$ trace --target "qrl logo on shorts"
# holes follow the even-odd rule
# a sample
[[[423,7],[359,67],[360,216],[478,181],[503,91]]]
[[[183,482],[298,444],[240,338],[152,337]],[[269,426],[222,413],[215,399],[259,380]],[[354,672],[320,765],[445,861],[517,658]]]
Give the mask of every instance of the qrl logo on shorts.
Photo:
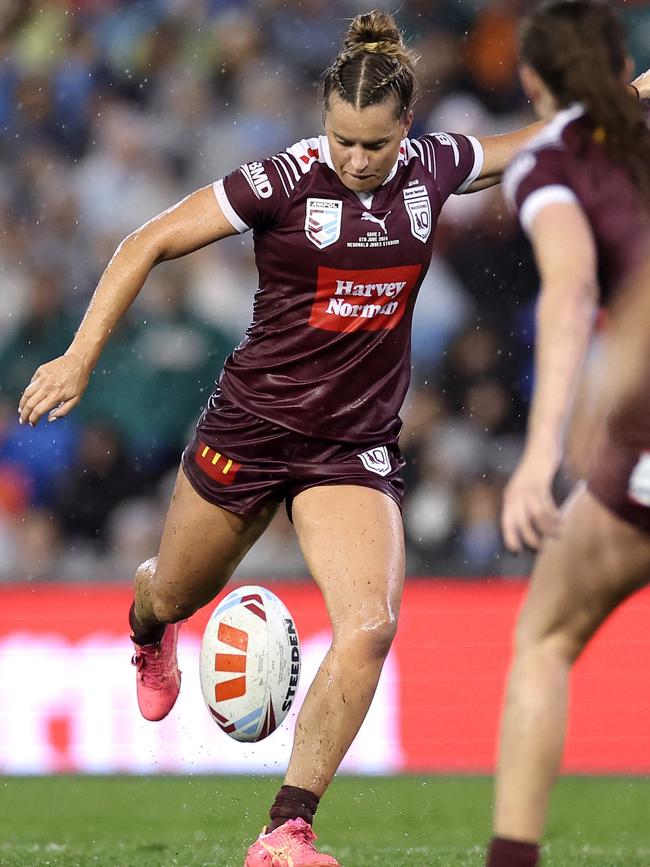
[[[359,458],[366,469],[382,477],[388,475],[391,471],[391,463],[386,446],[380,446],[369,450],[358,455]]]
[[[396,327],[403,317],[411,293],[420,277],[421,265],[406,265],[379,269],[343,270],[322,267],[318,268],[316,295],[308,323],[313,327],[329,331],[342,332],[391,330]]]
[[[232,484],[239,469],[241,464],[224,455],[202,442],[200,442],[194,457],[196,463],[206,475],[221,485],[228,486]]]

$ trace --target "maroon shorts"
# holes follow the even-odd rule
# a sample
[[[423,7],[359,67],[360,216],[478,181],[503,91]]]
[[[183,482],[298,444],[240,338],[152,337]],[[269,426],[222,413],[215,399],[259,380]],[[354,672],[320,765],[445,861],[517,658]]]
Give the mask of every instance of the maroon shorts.
[[[291,518],[291,504],[297,494],[311,487],[323,485],[357,485],[376,489],[388,495],[400,505],[403,494],[401,472],[404,462],[395,440],[370,446],[361,446],[306,436],[250,414],[232,403],[218,389],[211,397],[199,420],[194,438],[183,453],[182,464],[185,475],[202,498],[238,515],[256,514],[268,501],[285,502]]]
[[[598,451],[594,466],[588,481],[588,488],[599,501],[620,518],[645,532],[650,534],[650,451],[641,451],[636,447],[625,445],[621,438],[608,432]]]

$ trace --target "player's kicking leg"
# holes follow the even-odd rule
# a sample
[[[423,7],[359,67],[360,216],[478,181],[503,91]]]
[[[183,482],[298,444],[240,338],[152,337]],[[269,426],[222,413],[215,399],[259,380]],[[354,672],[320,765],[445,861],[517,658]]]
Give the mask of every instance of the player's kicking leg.
[[[136,668],[137,699],[142,715],[151,722],[161,720],[170,712],[178,696],[181,678],[176,656],[176,646],[180,623],[217,595],[229,579],[237,565],[268,524],[277,505],[267,506],[253,518],[242,518],[206,501],[194,489],[180,469],[164,527],[159,555],[141,565],[135,574],[134,601],[129,616],[135,650],[133,661]]]
[[[333,632],[333,642],[319,669],[298,715],[291,758],[284,783],[270,809],[271,825],[248,851],[244,867],[338,867],[338,861],[315,850],[311,825],[319,800],[326,790],[366,716],[396,630],[404,577],[404,543],[399,507],[389,496],[371,488],[349,485],[312,487],[299,494],[293,502],[293,521],[308,566],[325,599]]]
[[[623,600],[650,580],[650,537],[612,514],[586,489],[575,494],[568,507],[560,538],[547,540],[537,560],[528,594],[517,628],[515,654],[509,677],[501,726],[500,753],[497,773],[493,838],[487,860],[488,867],[535,867],[539,862],[539,841],[542,836],[550,790],[560,765],[566,728],[570,668],[594,632]]]

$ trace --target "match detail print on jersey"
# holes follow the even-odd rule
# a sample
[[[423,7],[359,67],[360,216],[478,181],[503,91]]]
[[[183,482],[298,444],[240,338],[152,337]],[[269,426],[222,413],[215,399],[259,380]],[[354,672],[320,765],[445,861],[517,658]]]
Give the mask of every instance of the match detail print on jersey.
[[[232,484],[239,469],[241,464],[201,442],[195,454],[195,461],[205,474],[218,483],[227,486]]]
[[[341,332],[389,330],[395,328],[403,317],[410,294],[417,282],[421,271],[421,265],[407,265],[379,269],[357,270],[334,269],[320,266],[318,270],[316,294],[309,321],[312,327],[330,331]]]
[[[308,198],[306,206],[305,231],[307,238],[319,249],[324,249],[337,241],[340,237],[343,202],[341,200]]]
[[[382,477],[388,475],[391,471],[391,465],[389,455],[386,446],[380,446],[366,451],[357,455],[366,469]]]

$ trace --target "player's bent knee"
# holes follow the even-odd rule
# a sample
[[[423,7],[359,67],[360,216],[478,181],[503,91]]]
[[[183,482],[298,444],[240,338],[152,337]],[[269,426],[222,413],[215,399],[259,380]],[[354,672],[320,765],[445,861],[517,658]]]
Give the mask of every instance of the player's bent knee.
[[[197,611],[200,605],[193,600],[188,598],[184,598],[172,593],[166,592],[162,592],[154,587],[151,591],[152,596],[151,601],[152,609],[155,616],[161,623],[171,624],[187,619]]]
[[[386,616],[385,618],[364,623],[357,623],[341,630],[341,639],[338,643],[344,645],[351,658],[360,661],[371,661],[385,658],[389,652],[397,630],[397,621],[395,617]]]
[[[571,629],[570,624],[556,625],[546,631],[528,629],[525,624],[519,624],[515,634],[515,645],[516,655],[520,658],[530,654],[540,655],[566,663],[573,664],[583,649],[586,643]]]

